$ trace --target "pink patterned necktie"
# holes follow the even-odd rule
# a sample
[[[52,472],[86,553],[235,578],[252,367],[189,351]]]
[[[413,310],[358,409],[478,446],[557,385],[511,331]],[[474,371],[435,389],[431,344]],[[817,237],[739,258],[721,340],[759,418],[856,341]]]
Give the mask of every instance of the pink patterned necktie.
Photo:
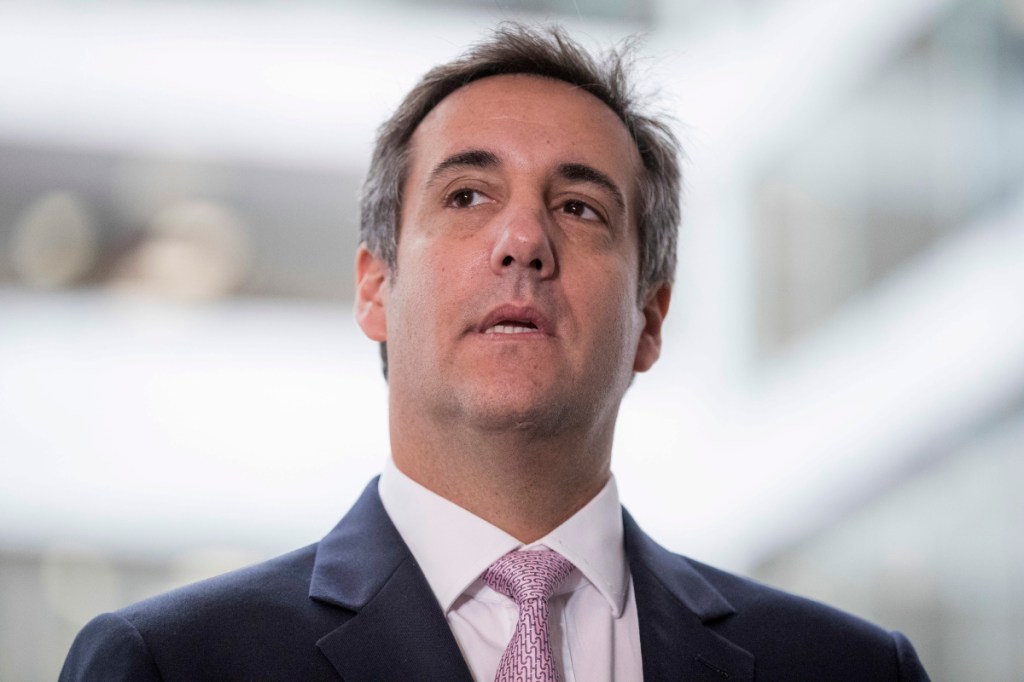
[[[500,661],[494,682],[557,682],[558,678],[548,632],[548,601],[558,586],[574,569],[574,565],[555,551],[513,551],[498,559],[483,574],[484,582],[493,589],[515,601],[519,609],[519,615],[513,635]]]

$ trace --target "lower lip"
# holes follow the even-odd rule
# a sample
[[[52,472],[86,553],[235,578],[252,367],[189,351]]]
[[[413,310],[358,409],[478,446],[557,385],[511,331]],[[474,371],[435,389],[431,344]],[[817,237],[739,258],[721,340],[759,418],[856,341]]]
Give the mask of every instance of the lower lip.
[[[549,335],[539,330],[530,330],[530,331],[511,333],[493,332],[489,333],[483,332],[479,333],[478,335],[487,339],[505,341],[549,339]]]

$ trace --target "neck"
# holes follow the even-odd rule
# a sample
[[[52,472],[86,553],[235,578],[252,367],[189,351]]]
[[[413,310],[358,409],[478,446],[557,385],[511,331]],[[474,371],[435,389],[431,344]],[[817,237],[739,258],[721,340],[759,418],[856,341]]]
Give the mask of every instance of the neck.
[[[520,429],[481,432],[465,426],[445,427],[405,418],[392,412],[390,425],[392,453],[396,466],[405,474],[422,485],[498,527],[525,543],[533,542],[550,532],[590,501],[606,484],[610,475],[610,457],[614,420],[613,414],[606,428],[593,429],[585,433],[573,432],[539,435]]]

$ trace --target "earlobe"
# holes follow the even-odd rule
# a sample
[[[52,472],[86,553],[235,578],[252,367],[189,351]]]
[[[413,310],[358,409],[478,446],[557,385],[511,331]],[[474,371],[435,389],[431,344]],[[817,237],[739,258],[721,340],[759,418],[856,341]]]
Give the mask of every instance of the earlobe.
[[[659,287],[649,295],[641,311],[644,321],[644,325],[639,339],[633,368],[634,372],[646,372],[656,361],[660,357],[661,342],[661,330],[668,311],[671,295],[671,286],[666,284]]]
[[[358,248],[356,256],[356,275],[355,318],[365,335],[374,341],[385,342],[387,338],[385,307],[386,302],[388,269],[386,263],[380,258],[372,253],[363,242]]]

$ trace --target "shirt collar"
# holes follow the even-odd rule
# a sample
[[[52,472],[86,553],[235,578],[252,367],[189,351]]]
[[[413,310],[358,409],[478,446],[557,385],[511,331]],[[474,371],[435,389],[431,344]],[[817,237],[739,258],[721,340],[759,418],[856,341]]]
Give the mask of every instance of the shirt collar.
[[[410,479],[388,459],[378,485],[383,506],[419,565],[439,604],[446,613],[465,590],[472,585],[493,562],[504,554],[525,547],[516,538]],[[614,477],[610,477],[603,489],[575,514],[548,534],[527,547],[545,546],[559,553],[574,564],[580,572],[605,598],[614,618],[622,614],[628,589],[628,573],[624,548],[622,516]]]

